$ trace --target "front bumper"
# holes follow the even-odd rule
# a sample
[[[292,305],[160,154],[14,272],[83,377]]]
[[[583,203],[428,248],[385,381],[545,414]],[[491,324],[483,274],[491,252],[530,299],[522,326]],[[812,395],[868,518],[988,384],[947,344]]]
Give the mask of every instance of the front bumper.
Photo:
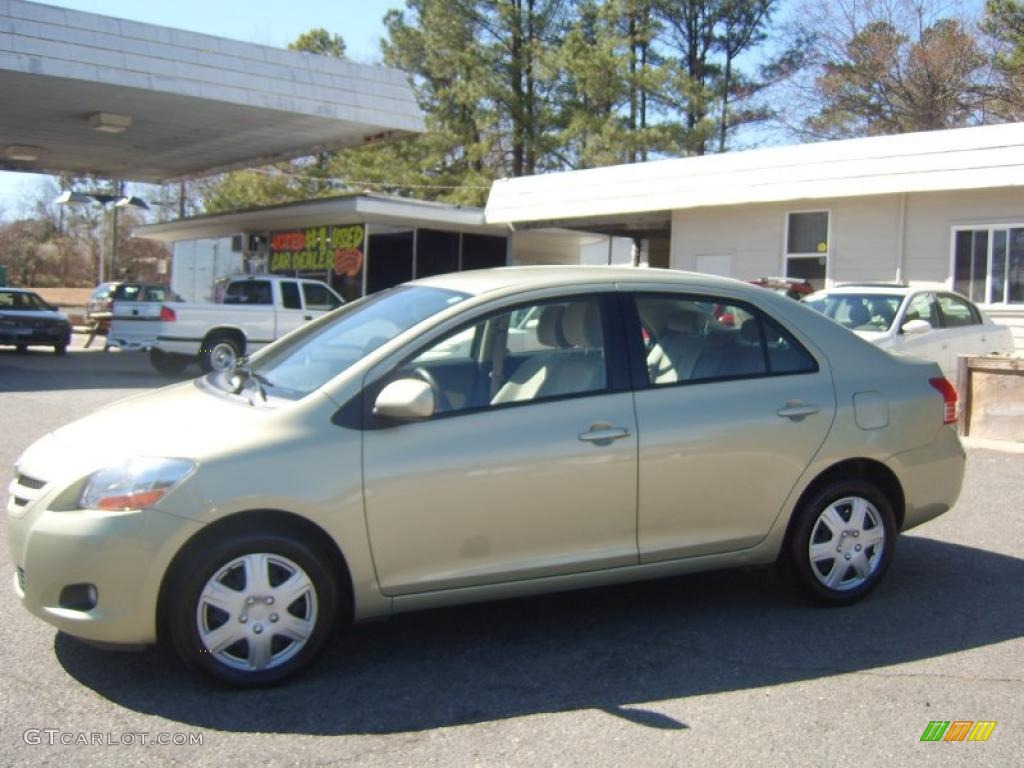
[[[155,509],[129,512],[108,512],[93,510],[57,511],[45,508],[50,495],[44,488],[38,500],[17,499],[14,484],[8,506],[9,543],[15,567],[14,590],[28,611],[68,634],[99,643],[120,644],[148,644],[156,641],[157,605],[161,581],[175,553],[202,525]],[[62,590],[72,585],[93,585],[97,596],[95,606],[86,610],[61,604]]]
[[[67,345],[70,341],[70,328],[66,326],[58,326],[43,328],[34,328],[12,327],[0,327],[0,344],[13,345],[27,344],[32,345],[55,345],[62,344]]]

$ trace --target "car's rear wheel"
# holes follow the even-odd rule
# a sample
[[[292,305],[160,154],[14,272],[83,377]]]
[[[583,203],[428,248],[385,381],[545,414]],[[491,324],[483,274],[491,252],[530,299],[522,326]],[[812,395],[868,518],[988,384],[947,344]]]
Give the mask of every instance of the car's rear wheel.
[[[54,351],[56,355],[64,355],[66,352],[67,344],[58,344],[54,346]]]
[[[149,357],[150,362],[153,368],[162,374],[171,376],[182,373],[188,366],[190,359],[186,356],[167,353],[162,350],[154,348],[150,350]]]
[[[199,356],[200,367],[207,373],[214,371],[218,372],[231,369],[242,354],[238,341],[230,336],[224,335],[218,335],[212,337],[205,342]]]
[[[24,344],[16,344],[16,352],[20,354],[24,354],[28,352],[28,345]]]
[[[175,651],[187,665],[221,681],[240,686],[257,686],[278,683],[305,668],[323,647],[337,615],[338,585],[327,557],[301,539],[286,534],[267,532],[204,545],[185,556],[176,566],[165,594],[165,627]]]
[[[860,480],[845,480],[831,483],[807,501],[798,512],[798,518],[790,540],[790,558],[797,580],[809,595],[821,601],[832,604],[846,604],[860,599],[877,586],[891,562],[897,533],[894,513],[888,498],[871,483]]]

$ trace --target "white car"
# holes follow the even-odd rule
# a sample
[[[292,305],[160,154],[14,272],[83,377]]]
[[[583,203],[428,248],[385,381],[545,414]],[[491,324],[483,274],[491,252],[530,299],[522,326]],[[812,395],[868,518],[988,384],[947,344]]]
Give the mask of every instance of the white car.
[[[937,362],[947,377],[955,378],[958,355],[1014,354],[1014,341],[1009,327],[997,325],[966,298],[943,287],[909,287],[905,285],[864,283],[843,285],[817,292],[807,297],[803,303],[833,319],[867,340],[888,351],[913,355]]]

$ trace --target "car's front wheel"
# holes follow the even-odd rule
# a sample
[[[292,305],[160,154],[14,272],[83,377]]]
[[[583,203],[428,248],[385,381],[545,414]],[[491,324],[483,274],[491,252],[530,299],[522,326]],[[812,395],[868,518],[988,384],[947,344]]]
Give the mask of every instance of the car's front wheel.
[[[178,561],[164,595],[166,631],[177,655],[188,665],[223,682],[241,686],[256,686],[277,683],[304,669],[323,647],[337,615],[338,583],[325,555],[305,541],[286,533],[252,533],[199,547]]]
[[[798,518],[790,540],[790,560],[799,583],[812,597],[830,604],[851,603],[863,597],[879,583],[892,559],[897,531],[892,505],[884,494],[871,483],[860,480],[845,480],[831,483],[806,502],[798,512]]]

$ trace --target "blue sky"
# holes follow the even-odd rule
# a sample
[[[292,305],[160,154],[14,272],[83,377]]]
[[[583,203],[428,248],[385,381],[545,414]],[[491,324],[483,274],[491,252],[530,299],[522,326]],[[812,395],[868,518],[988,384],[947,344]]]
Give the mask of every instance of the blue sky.
[[[282,48],[304,31],[318,26],[342,35],[347,45],[347,55],[354,60],[366,63],[377,63],[379,59],[379,40],[385,35],[382,20],[388,9],[404,9],[404,0],[211,0],[156,0],[62,0],[50,4],[68,8],[193,31]],[[8,218],[19,213],[19,202],[46,177],[30,174],[0,172],[0,209]]]

